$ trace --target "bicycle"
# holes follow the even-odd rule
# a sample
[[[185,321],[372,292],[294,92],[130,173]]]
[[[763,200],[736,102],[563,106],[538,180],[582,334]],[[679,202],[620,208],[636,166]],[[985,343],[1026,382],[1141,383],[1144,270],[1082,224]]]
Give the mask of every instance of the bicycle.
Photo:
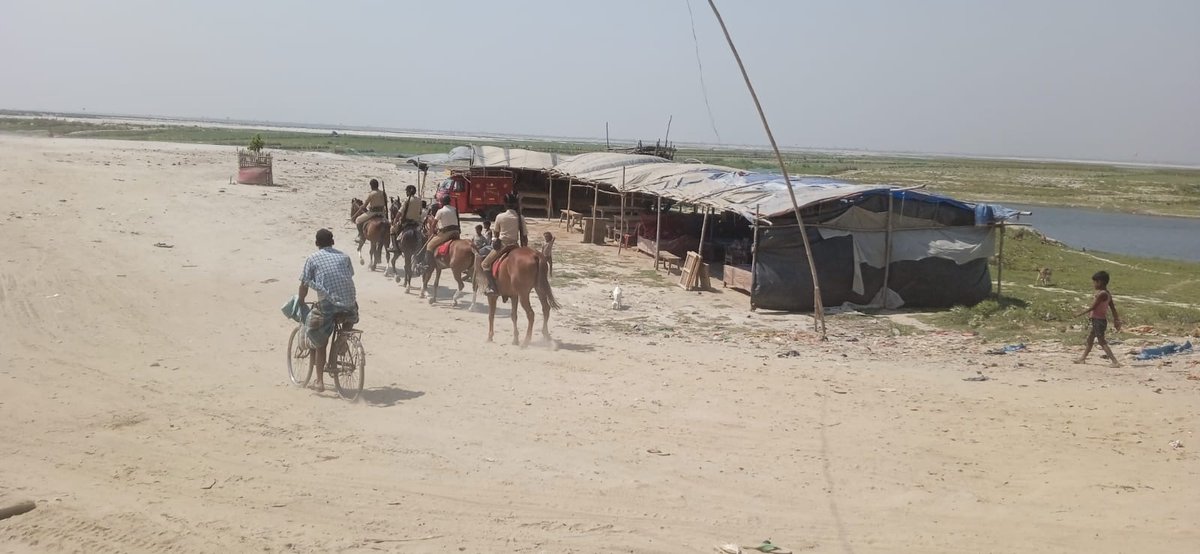
[[[362,330],[349,328],[339,316],[335,321],[334,330],[329,340],[329,352],[324,372],[333,378],[335,389],[342,398],[352,401],[356,400],[364,389],[365,351],[361,343]],[[294,385],[306,388],[312,377],[314,361],[304,339],[304,333],[308,330],[303,320],[291,333],[288,341],[287,354],[287,366],[290,379]]]

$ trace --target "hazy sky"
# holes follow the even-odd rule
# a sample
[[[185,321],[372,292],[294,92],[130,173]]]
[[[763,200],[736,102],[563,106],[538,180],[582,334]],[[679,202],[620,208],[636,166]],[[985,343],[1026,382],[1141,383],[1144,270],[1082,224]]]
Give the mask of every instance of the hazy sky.
[[[668,116],[673,115],[672,140],[716,143],[737,144],[765,144],[765,136],[706,0],[690,0],[714,121],[705,108],[686,0],[341,1],[113,0],[104,1],[0,0],[0,108],[99,112],[568,136],[602,137],[606,120],[614,137],[653,139],[663,136]],[[1009,0],[809,1],[719,0],[780,143],[793,146],[1194,163],[1200,163],[1200,1]]]

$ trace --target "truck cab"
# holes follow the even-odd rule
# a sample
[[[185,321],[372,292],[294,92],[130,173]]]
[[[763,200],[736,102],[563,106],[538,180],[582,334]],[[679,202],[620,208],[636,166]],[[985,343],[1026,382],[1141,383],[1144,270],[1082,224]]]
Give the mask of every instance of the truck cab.
[[[486,220],[494,220],[495,216],[504,211],[504,197],[514,190],[514,174],[508,170],[493,168],[471,168],[463,170],[453,170],[450,175],[438,185],[437,196],[449,195],[450,202],[460,214],[467,213],[474,213]]]

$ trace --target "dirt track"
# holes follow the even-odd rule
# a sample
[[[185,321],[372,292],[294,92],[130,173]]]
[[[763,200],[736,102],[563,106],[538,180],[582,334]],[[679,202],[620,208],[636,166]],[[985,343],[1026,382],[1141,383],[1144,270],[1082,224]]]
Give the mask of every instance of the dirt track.
[[[828,344],[780,342],[779,332],[800,326],[802,318],[748,313],[738,293],[699,295],[653,282],[646,258],[583,245],[561,236],[555,285],[563,309],[550,322],[560,349],[485,344],[486,314],[421,302],[389,280],[362,268],[357,279],[368,360],[365,401],[356,405],[288,386],[282,353],[290,326],[277,309],[290,296],[316,227],[331,226],[344,250],[351,239],[345,208],[369,176],[386,176],[393,195],[412,177],[389,164],[326,155],[282,153],[275,167],[281,188],[227,185],[235,164],[231,148],[0,136],[0,260],[0,429],[4,438],[0,493],[39,501],[35,511],[0,522],[0,548],[20,552],[468,551],[627,552],[709,551],[716,543],[772,541],[801,552],[1183,552],[1200,550],[1197,438],[1200,390],[1195,359],[1117,370],[1069,364],[1070,354],[1049,347],[1014,356],[988,357],[972,339],[943,333],[897,338],[869,334],[849,317],[830,323],[839,334]],[[612,313],[603,295],[612,279],[622,280],[631,308]],[[991,381],[963,381],[980,369]],[[608,274],[587,273],[598,259]]]

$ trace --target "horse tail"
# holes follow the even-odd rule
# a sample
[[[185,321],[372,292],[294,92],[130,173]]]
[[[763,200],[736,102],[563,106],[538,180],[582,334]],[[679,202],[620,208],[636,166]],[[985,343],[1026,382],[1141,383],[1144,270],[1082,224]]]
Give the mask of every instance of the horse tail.
[[[548,261],[539,253],[535,257],[537,267],[535,289],[539,297],[545,301],[550,307],[556,310],[561,308],[553,294],[548,275],[549,269]]]

